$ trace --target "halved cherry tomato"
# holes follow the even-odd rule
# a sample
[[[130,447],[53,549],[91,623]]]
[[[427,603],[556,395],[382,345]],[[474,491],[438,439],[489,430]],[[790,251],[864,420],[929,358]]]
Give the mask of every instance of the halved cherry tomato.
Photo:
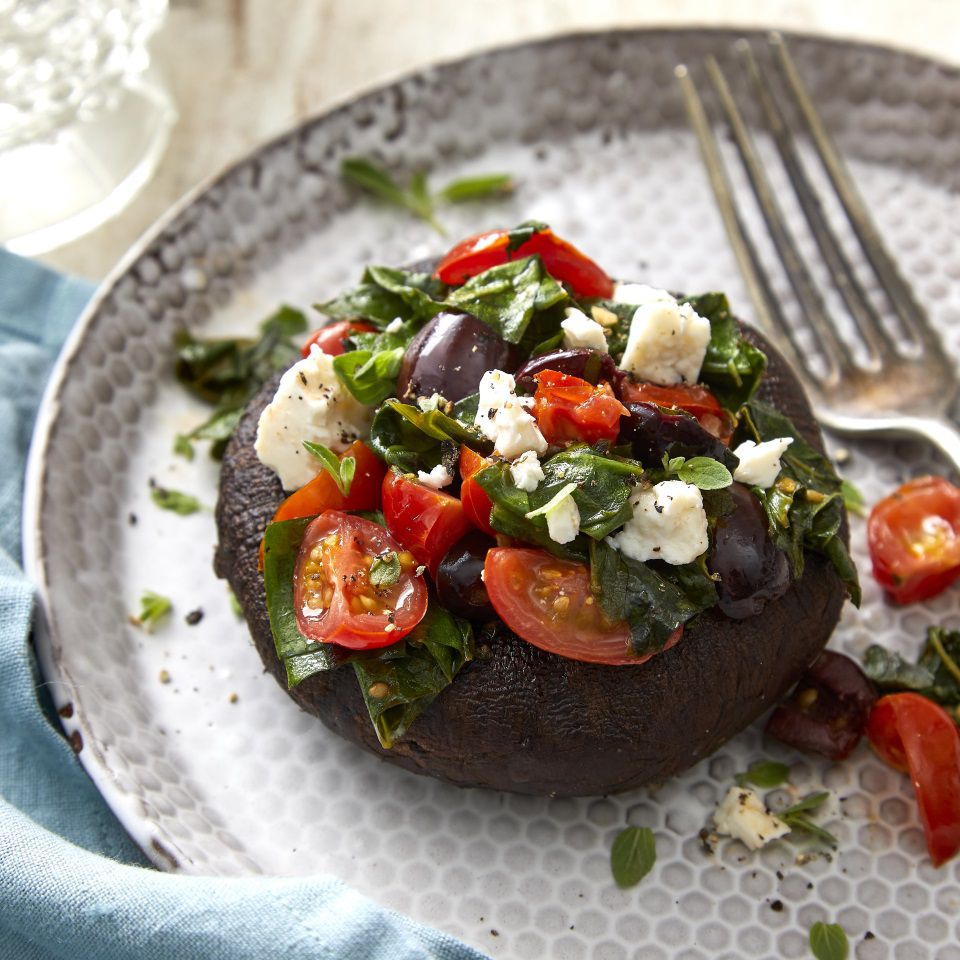
[[[611,622],[602,613],[591,592],[589,570],[585,565],[559,559],[544,550],[529,548],[497,547],[487,553],[483,578],[490,600],[499,616],[515,634],[538,648],[573,660],[611,665],[639,665],[656,654],[638,657],[630,650],[630,630],[625,622]],[[682,626],[671,637],[664,650],[676,643],[682,634]]]
[[[472,477],[493,462],[464,445],[460,452],[460,469],[462,481],[460,494],[463,510],[467,517],[477,528],[494,537],[496,533],[490,525],[491,502],[487,494]]]
[[[460,500],[450,495],[427,486],[405,476],[392,468],[385,474],[382,490],[384,517],[389,531],[403,547],[411,552],[419,564],[425,565],[433,577],[441,560],[451,546],[473,528],[465,513]]]
[[[351,457],[355,459],[355,473],[348,494],[344,496],[328,472],[324,468],[309,482],[286,498],[275,513],[272,522],[315,516],[329,509],[352,511],[376,510],[380,507],[383,476],[387,467],[363,442],[358,439],[339,458]],[[262,570],[264,545],[261,540],[259,565]]]
[[[448,285],[459,285],[479,273],[512,260],[538,254],[545,269],[556,280],[567,285],[576,297],[609,297],[613,296],[614,283],[599,266],[566,241],[556,236],[548,227],[535,233],[515,250],[509,250],[509,232],[500,230],[478,234],[464,240],[451,249],[441,261],[434,275]]]
[[[344,320],[329,324],[315,331],[304,344],[301,351],[304,358],[309,357],[312,344],[316,344],[323,353],[333,356],[341,355],[345,351],[344,340],[352,334],[360,332],[374,332],[375,328],[369,324],[359,321]]]
[[[551,370],[544,370],[535,375],[537,388],[534,399],[533,413],[544,436],[551,443],[561,443],[565,441],[583,441],[590,444],[603,440],[615,441],[619,433],[621,417],[629,415],[629,411],[615,396],[609,383],[601,381],[596,387],[581,378]]]
[[[943,478],[928,476],[908,482],[874,506],[868,521],[868,543],[875,577],[895,604],[905,604],[931,597],[941,592],[960,576],[960,489]]]
[[[735,425],[733,418],[725,411],[709,389],[699,384],[679,384],[671,386],[662,386],[650,383],[636,383],[625,378],[619,385],[620,398],[626,403],[652,402],[662,407],[675,407],[691,413],[706,430],[728,445]]]
[[[373,522],[335,510],[327,510],[307,526],[297,559],[294,584],[294,603],[298,629],[309,640],[336,644],[352,649],[372,649],[393,644],[414,629],[426,613],[428,594],[424,579],[415,573],[416,561],[384,528]],[[400,566],[399,578],[393,584],[374,586],[368,577],[374,560],[394,553]]]
[[[869,718],[867,734],[874,749],[885,762],[902,772],[908,772],[914,784],[930,857],[935,866],[940,866],[960,851],[960,733],[955,722],[943,708],[929,699],[914,693],[899,693],[883,697],[876,703]]]

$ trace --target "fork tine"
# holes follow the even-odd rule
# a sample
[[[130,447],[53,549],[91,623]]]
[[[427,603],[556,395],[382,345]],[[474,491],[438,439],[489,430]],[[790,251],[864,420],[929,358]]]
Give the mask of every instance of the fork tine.
[[[807,127],[821,161],[867,257],[902,322],[925,344],[936,350],[943,349],[939,338],[931,326],[925,310],[920,306],[887,250],[861,196],[822,121],[816,111],[781,35],[773,32],[768,39],[775,54],[775,59]]]
[[[749,75],[762,108],[766,121],[805,216],[835,285],[842,297],[867,348],[872,362],[877,367],[884,357],[896,352],[896,348],[878,313],[869,299],[828,221],[818,194],[811,184],[799,156],[793,136],[767,78],[763,73],[747,40],[743,39],[736,44],[737,51]]]
[[[811,368],[806,353],[797,342],[794,330],[784,315],[778,299],[774,293],[755,247],[742,222],[731,185],[712,129],[707,120],[699,94],[686,66],[681,64],[674,71],[680,86],[691,125],[697,138],[709,179],[732,247],[762,328],[778,336],[781,343],[785,343],[792,362],[803,369],[806,376],[815,383],[820,375]]]
[[[842,375],[853,370],[855,363],[848,347],[839,337],[830,321],[818,289],[805,264],[780,208],[748,131],[723,74],[714,57],[710,56],[705,61],[708,74],[720,100],[721,105],[770,234],[805,317],[823,344],[834,374]]]

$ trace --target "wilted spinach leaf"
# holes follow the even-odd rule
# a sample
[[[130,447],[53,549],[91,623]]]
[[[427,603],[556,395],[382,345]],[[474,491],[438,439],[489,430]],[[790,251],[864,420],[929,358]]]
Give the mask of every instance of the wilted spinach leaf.
[[[755,400],[742,407],[739,426],[731,443],[733,447],[744,440],[764,441],[782,437],[793,437],[794,441],[781,457],[782,470],[777,482],[767,490],[753,488],[765,509],[773,542],[788,555],[795,579],[803,574],[805,548],[821,554],[831,562],[844,584],[853,603],[859,606],[860,590],[857,571],[840,535],[843,513],[842,484],[829,460],[806,442],[789,419],[768,404]]]
[[[259,339],[199,339],[184,329],[175,335],[176,358],[175,371],[178,381],[197,397],[216,407],[208,419],[188,433],[176,437],[174,451],[190,459],[193,454],[192,442],[196,440],[211,440],[211,455],[220,458],[246,405],[264,383],[278,372],[286,370],[299,358],[299,348],[290,338],[306,330],[307,322],[303,313],[288,306],[283,306],[261,324]]]
[[[315,309],[327,316],[336,319],[363,319],[380,328],[385,327],[398,317],[407,324],[415,322],[418,326],[443,309],[446,286],[429,274],[373,265],[365,270],[359,285],[326,302],[315,305]]]
[[[717,603],[716,587],[701,559],[690,564],[676,566],[654,561],[645,563],[631,559],[602,540],[590,542],[591,589],[605,615],[612,621],[626,620],[631,628],[633,651],[639,655],[655,652],[661,649],[678,627]]]
[[[867,649],[863,661],[865,674],[883,690],[889,692],[905,690],[919,693],[947,707],[960,707],[960,631],[948,631],[944,627],[928,627],[926,641],[915,665],[911,664],[901,656],[878,645],[873,645]]]

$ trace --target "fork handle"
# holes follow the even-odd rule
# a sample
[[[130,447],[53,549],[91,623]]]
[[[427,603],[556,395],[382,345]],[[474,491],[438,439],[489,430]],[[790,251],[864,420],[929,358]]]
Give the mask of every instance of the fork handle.
[[[847,418],[831,416],[824,424],[835,432],[862,435],[876,433],[905,436],[919,436],[929,441],[940,450],[950,463],[954,474],[960,476],[960,430],[954,422],[945,418],[932,418],[901,416],[886,418],[877,418],[866,421],[860,418],[851,419],[848,423]]]

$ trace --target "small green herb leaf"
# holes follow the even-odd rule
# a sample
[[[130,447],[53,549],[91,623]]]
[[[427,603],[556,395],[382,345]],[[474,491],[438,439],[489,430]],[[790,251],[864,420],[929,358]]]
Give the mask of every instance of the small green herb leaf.
[[[168,598],[152,591],[145,591],[140,600],[140,614],[131,621],[136,625],[142,627],[146,632],[150,633],[171,614],[173,607],[172,601]]]
[[[406,206],[405,191],[391,176],[385,169],[362,157],[351,157],[343,160],[341,167],[341,176],[354,184],[388,202],[402,206]]]
[[[369,570],[369,580],[371,585],[375,587],[388,587],[397,583],[402,572],[398,555],[395,551],[391,551],[374,559]]]
[[[151,491],[151,497],[154,503],[162,509],[170,511],[182,516],[186,516],[198,512],[201,508],[201,504],[194,496],[157,485],[153,485]]]
[[[303,446],[315,457],[319,460],[322,466],[331,476],[344,498],[349,495],[350,490],[355,472],[356,464],[355,458],[351,457],[340,458],[327,447],[308,441],[303,441]]]
[[[763,789],[771,789],[779,786],[787,780],[790,770],[789,766],[781,763],[770,761],[757,761],[751,765],[745,773],[739,774],[736,778],[738,785],[743,786],[750,784],[757,786]]]
[[[183,434],[177,434],[174,442],[173,451],[175,454],[183,457],[189,461],[193,461],[194,453],[193,444],[188,436]]]
[[[714,459],[702,455],[685,461],[677,471],[678,478],[703,490],[713,490],[726,488],[732,484],[733,478],[726,466]]]
[[[847,479],[843,479],[841,483],[841,492],[845,508],[848,512],[853,513],[859,516],[863,516],[867,513],[864,499],[862,494],[856,486]]]
[[[800,831],[806,833],[831,846],[837,846],[837,838],[828,831],[811,820],[804,814],[819,807],[830,795],[826,792],[818,792],[809,795],[790,807],[776,814],[793,831]]]
[[[614,879],[619,887],[626,888],[635,886],[650,872],[656,860],[655,838],[651,829],[646,827],[628,827],[615,838],[611,851],[611,867]]]
[[[450,182],[439,191],[438,198],[445,202],[455,203],[500,197],[510,194],[513,190],[515,185],[511,176],[507,174],[491,174],[458,179]]]
[[[811,952],[817,960],[847,960],[849,953],[849,943],[846,933],[839,924],[828,924],[821,922],[815,922],[810,930],[809,939]]]

